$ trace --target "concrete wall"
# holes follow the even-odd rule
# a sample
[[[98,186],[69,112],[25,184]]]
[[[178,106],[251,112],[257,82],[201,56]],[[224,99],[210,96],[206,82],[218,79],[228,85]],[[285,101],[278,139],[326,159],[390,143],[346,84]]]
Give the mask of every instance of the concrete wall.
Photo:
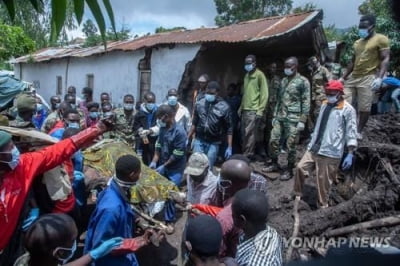
[[[100,92],[108,92],[112,96],[112,100],[114,104],[122,103],[122,99],[125,94],[132,94],[137,97],[138,95],[138,62],[144,55],[144,51],[126,52],[116,51],[104,55],[81,58],[70,58],[68,64],[68,59],[55,60],[48,62],[29,64],[22,64],[22,76],[21,73],[21,66],[17,64],[15,76],[29,82],[39,81],[40,85],[38,91],[46,100],[56,94],[57,76],[62,76],[63,94],[66,92],[66,88],[72,85],[77,88],[77,94],[80,95],[81,89],[87,85],[87,74],[93,74],[94,78],[94,100],[99,101]]]
[[[87,85],[87,74],[93,74],[94,78],[94,100],[99,102],[99,97],[102,92],[108,92],[112,96],[112,100],[115,106],[122,103],[124,94],[133,94],[138,100],[139,94],[139,84],[138,79],[139,73],[138,66],[139,60],[144,57],[144,49],[139,51],[129,52],[116,51],[101,55],[82,58],[76,58],[53,60],[48,62],[19,64],[15,64],[15,75],[16,77],[29,82],[36,82],[40,87],[36,90],[47,100],[57,93],[57,76],[62,76],[62,85],[63,94],[65,94],[67,87],[72,85],[77,88],[77,94],[80,95],[81,89]],[[200,46],[201,45],[177,45],[174,47],[154,48],[151,57],[151,89],[156,95],[157,99],[157,103],[161,103],[164,99],[169,88],[177,88],[182,77],[186,63],[194,58]]]
[[[154,48],[152,52],[151,61],[151,89],[156,95],[157,102],[160,103],[165,100],[168,89],[173,88],[178,88],[180,82],[185,69],[185,65],[195,57],[201,45],[195,44],[197,45],[177,45],[172,48],[165,47],[163,48]]]

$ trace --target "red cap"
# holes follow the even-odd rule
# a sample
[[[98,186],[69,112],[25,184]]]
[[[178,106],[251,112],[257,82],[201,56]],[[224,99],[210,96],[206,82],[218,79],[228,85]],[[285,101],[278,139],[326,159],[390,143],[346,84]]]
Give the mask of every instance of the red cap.
[[[344,87],[342,83],[338,80],[330,80],[325,86],[325,90],[333,90],[342,92],[344,91]]]

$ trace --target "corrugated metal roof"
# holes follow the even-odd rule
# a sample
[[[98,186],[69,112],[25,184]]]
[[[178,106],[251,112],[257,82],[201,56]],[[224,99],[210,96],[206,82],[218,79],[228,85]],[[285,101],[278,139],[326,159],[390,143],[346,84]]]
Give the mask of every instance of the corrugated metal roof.
[[[288,33],[300,27],[316,18],[322,18],[322,10],[277,17],[270,17],[249,21],[218,28],[201,28],[192,30],[176,31],[145,36],[131,40],[107,43],[107,51],[102,45],[100,46],[85,48],[48,48],[35,52],[34,54],[28,55],[15,59],[15,63],[29,62],[30,61],[36,62],[47,61],[53,59],[71,57],[85,57],[106,52],[119,50],[124,51],[131,51],[162,44],[191,44],[209,42],[217,42],[232,43],[256,41],[278,36]]]

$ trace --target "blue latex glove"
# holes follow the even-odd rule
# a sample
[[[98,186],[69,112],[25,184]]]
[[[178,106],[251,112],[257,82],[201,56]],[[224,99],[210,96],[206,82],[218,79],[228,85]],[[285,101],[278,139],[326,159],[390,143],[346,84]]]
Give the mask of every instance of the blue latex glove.
[[[109,254],[114,248],[118,247],[122,244],[123,240],[124,239],[120,237],[116,237],[105,241],[99,246],[96,248],[90,251],[89,254],[94,260],[96,260]]]
[[[226,151],[225,152],[225,158],[226,160],[230,158],[232,155],[232,147],[227,147]]]
[[[36,219],[38,219],[39,215],[39,210],[38,208],[34,208],[30,210],[28,218],[25,219],[22,226],[22,230],[25,231],[31,226]]]
[[[156,162],[151,162],[149,165],[150,168],[152,169],[156,169],[157,167],[157,166]]]
[[[353,163],[353,154],[349,153],[345,158],[342,164],[342,168],[343,170],[347,170],[350,169]]]
[[[163,165],[159,166],[156,170],[159,174],[163,175],[165,171],[165,167],[166,166]]]

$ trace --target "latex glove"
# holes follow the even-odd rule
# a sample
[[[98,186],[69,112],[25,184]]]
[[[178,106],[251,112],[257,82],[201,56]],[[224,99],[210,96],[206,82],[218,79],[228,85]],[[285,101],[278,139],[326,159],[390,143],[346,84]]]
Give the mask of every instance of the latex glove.
[[[139,132],[139,136],[142,138],[149,135],[151,132],[150,130],[141,130],[143,131]]]
[[[162,173],[163,175],[165,171],[165,167],[166,166],[163,165],[159,166],[156,170],[158,173],[162,175]]]
[[[303,131],[305,128],[305,124],[302,122],[298,122],[297,125],[297,130],[299,131]]]
[[[227,147],[226,151],[225,152],[225,158],[226,160],[230,158],[232,155],[232,147]]]
[[[353,154],[349,153],[348,153],[344,160],[342,164],[342,168],[343,170],[347,170],[350,169],[353,163]]]
[[[156,169],[157,167],[157,166],[156,162],[154,162],[152,161],[149,166],[151,169]]]
[[[376,78],[373,82],[371,86],[372,86],[372,90],[375,91],[379,90],[381,88],[382,84],[382,79],[380,78]]]
[[[39,209],[37,208],[32,208],[29,213],[29,214],[28,218],[25,219],[22,226],[22,230],[25,231],[33,224],[33,222],[37,220],[39,216]]]
[[[116,237],[103,242],[101,245],[94,249],[89,252],[89,255],[95,260],[105,256],[111,252],[114,248],[118,247],[122,244],[123,240],[124,239],[120,237]]]

